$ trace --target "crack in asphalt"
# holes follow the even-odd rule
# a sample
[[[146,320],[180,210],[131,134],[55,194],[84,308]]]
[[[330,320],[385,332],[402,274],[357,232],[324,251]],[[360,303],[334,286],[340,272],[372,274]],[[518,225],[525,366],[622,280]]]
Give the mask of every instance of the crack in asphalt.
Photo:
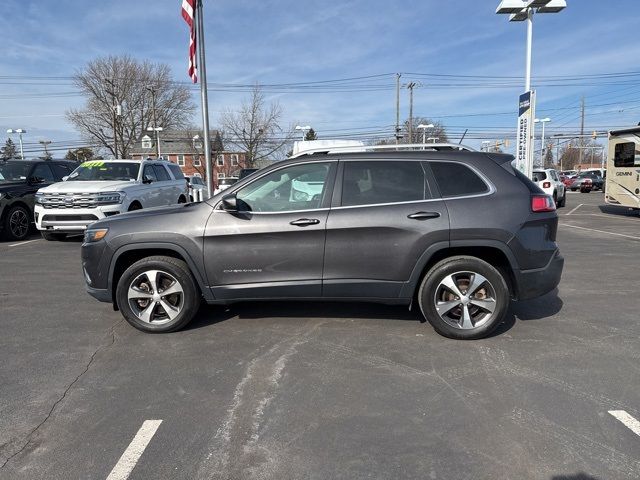
[[[96,356],[99,352],[112,346],[115,342],[115,328],[125,320],[121,319],[110,328],[107,334],[111,336],[111,340],[106,344],[101,345],[94,351],[84,369],[66,388],[61,396],[53,404],[45,418],[34,428],[29,433],[25,438],[23,444],[17,451],[12,454],[0,465],[0,469],[4,468],[12,459],[24,451],[28,447],[32,440],[32,438],[43,425],[49,420],[56,408],[66,397],[68,393],[80,379],[83,375],[87,373],[93,363]],[[10,441],[4,444],[6,445],[12,442]]]

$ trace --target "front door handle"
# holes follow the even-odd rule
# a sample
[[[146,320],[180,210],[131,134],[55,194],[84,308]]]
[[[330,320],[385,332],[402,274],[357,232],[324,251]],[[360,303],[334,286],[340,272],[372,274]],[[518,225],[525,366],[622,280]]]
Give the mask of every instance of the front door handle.
[[[295,220],[290,222],[291,225],[305,227],[303,226],[315,225],[319,224],[320,220],[316,219],[300,218],[302,219]]]
[[[411,214],[410,214],[406,217],[410,219],[424,220],[429,219],[438,218],[441,216],[439,212],[427,212],[422,211]]]

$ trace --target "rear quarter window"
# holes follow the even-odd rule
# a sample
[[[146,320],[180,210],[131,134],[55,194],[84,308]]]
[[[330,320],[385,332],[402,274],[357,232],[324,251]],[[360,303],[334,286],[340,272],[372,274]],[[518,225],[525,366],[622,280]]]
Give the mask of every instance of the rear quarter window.
[[[437,184],[443,197],[452,197],[474,195],[485,193],[489,191],[488,185],[470,168],[463,164],[451,162],[429,162]]]
[[[169,164],[168,167],[175,179],[183,179],[185,178],[179,166],[175,164]],[[197,183],[195,182],[191,181],[193,182],[191,183]]]

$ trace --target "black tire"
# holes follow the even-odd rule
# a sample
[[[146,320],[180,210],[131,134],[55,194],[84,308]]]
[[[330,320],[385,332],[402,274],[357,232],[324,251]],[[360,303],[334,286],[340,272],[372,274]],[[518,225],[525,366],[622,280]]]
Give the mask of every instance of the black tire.
[[[421,284],[418,294],[418,300],[420,308],[424,316],[438,333],[446,337],[457,339],[477,339],[487,336],[502,323],[508,310],[510,298],[510,292],[503,274],[489,263],[475,257],[465,256],[455,256],[441,261],[432,267],[425,276]],[[471,318],[468,328],[462,328],[463,320],[462,316],[463,308],[461,301],[457,306],[445,311],[442,316],[438,312],[436,302],[441,293],[449,294],[451,300],[440,298],[442,302],[458,303],[452,289],[448,290],[442,283],[447,278],[453,279],[458,287],[463,286],[466,278],[467,286],[479,275],[486,280],[478,284],[470,298],[466,297],[468,304],[466,308]],[[493,308],[493,313],[471,302],[483,303]],[[453,326],[456,322],[454,318],[459,313],[460,326]],[[459,292],[465,296],[467,292],[459,288]],[[447,317],[448,321],[442,318]]]
[[[577,191],[577,188],[571,188],[572,193],[573,192]]]
[[[180,204],[182,204],[187,203],[186,196],[185,198],[182,194],[179,198],[177,203]]]
[[[566,203],[566,190],[565,193],[561,199],[557,202],[557,208],[561,208],[565,207]]]
[[[163,256],[152,256],[140,260],[131,265],[119,279],[116,290],[116,302],[124,318],[134,327],[145,332],[158,333],[172,332],[181,329],[191,321],[199,309],[201,296],[199,289],[187,265],[184,261],[175,258]],[[183,292],[162,298],[158,303],[155,298],[146,300],[129,299],[129,290],[132,285],[137,287],[137,292],[150,296],[147,292],[140,288],[138,283],[140,278],[145,283],[147,271],[160,271],[156,278],[159,284],[168,279],[176,281]],[[176,307],[176,318],[170,319],[164,304],[160,302],[169,302]],[[150,321],[144,321],[142,312],[150,310]],[[163,290],[161,286],[152,291],[161,297]],[[176,284],[169,282],[164,291]],[[148,289],[151,282],[146,281]]]
[[[58,232],[53,232],[41,231],[42,236],[45,240],[50,241],[62,241],[66,239],[67,234]]]
[[[133,211],[142,209],[142,205],[139,202],[135,201],[133,202],[132,202],[128,209],[128,211]]]
[[[29,234],[31,226],[31,220],[32,216],[28,209],[20,205],[15,205],[9,209],[4,219],[3,235],[7,240],[18,241],[26,239]]]

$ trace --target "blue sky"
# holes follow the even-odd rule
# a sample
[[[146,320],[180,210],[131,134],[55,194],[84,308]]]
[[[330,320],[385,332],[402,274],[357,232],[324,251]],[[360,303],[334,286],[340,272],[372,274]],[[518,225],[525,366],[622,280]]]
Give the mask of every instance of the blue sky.
[[[319,93],[300,91],[287,93],[267,91],[268,99],[280,102],[284,111],[283,128],[299,123],[313,126],[322,138],[368,132],[392,131],[395,120],[394,72],[403,72],[402,82],[417,81],[423,84],[414,90],[414,115],[442,120],[454,138],[469,127],[468,144],[478,147],[482,139],[494,140],[515,132],[517,96],[524,88],[518,78],[507,80],[511,85],[499,88],[487,86],[487,80],[464,80],[413,75],[407,73],[523,77],[526,24],[508,22],[506,17],[494,13],[498,0],[422,1],[393,2],[373,0],[333,1],[291,1],[205,0],[206,38],[209,84],[294,83],[387,74],[380,77],[354,82],[357,91]],[[68,80],[28,80],[23,77],[68,77],[93,58],[110,54],[124,54],[169,64],[177,80],[186,81],[187,28],[180,16],[180,0],[43,1],[5,0],[0,25],[4,47],[0,65],[0,128],[27,128],[26,143],[46,138],[61,146],[79,136],[63,117],[68,108],[81,106],[83,101]],[[597,2],[593,0],[567,0],[568,8],[559,14],[535,16],[534,26],[533,76],[540,77],[635,71],[640,52],[637,33],[637,1]],[[610,85],[590,85],[591,81],[558,79],[557,86],[537,84],[538,116],[549,116],[548,133],[571,132],[579,128],[579,101],[583,94],[587,101],[586,131],[636,124],[640,119],[640,77],[613,78]],[[237,107],[247,93],[212,90],[209,95],[212,125],[217,127],[221,110]],[[401,118],[408,117],[408,95],[405,89],[401,95]],[[446,87],[450,83],[470,83],[475,85]],[[373,91],[360,91],[373,85],[381,87]]]

